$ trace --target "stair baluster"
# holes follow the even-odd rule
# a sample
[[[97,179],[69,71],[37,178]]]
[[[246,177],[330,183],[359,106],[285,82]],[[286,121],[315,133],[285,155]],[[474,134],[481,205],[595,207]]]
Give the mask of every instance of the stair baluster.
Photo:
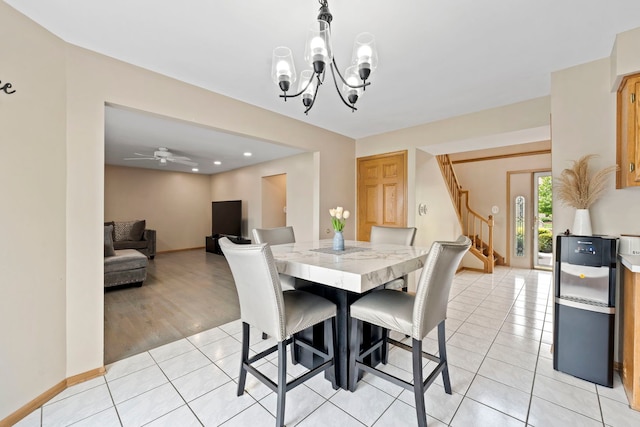
[[[484,271],[487,273],[492,273],[496,264],[504,264],[504,257],[495,252],[493,238],[494,219],[491,214],[486,218],[475,211],[469,206],[469,190],[462,190],[448,155],[438,155],[436,157],[457,214],[463,233],[469,237],[472,241],[471,252],[484,263]]]

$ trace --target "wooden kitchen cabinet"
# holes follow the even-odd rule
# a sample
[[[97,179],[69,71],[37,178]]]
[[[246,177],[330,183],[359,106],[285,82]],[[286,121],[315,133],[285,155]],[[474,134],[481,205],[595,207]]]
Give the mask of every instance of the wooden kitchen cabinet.
[[[624,78],[618,91],[617,102],[617,138],[616,161],[619,168],[616,174],[616,188],[621,188],[635,186],[640,186],[640,74],[634,74]]]
[[[623,282],[623,345],[623,363],[621,373],[622,380],[631,409],[640,410],[640,273],[631,271],[625,263],[622,264],[626,266],[622,270],[624,275]],[[631,268],[636,270],[637,266]]]

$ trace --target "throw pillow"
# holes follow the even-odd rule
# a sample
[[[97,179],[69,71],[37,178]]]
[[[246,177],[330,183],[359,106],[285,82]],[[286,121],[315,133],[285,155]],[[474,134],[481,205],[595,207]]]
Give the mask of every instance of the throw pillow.
[[[124,222],[116,222],[114,227],[115,235],[114,241],[118,242],[121,241],[125,241],[130,240],[130,233],[133,226],[136,221],[128,221]]]
[[[105,225],[104,228],[104,257],[115,256],[115,252],[113,242],[112,236],[113,230],[113,225]]]
[[[104,225],[105,227],[111,225],[112,227],[112,241],[115,241],[115,225],[114,221],[110,221],[108,222],[104,222]]]
[[[135,241],[139,241],[142,240],[145,228],[146,228],[146,220],[139,220],[134,223],[132,227],[130,232],[130,236],[129,240]]]

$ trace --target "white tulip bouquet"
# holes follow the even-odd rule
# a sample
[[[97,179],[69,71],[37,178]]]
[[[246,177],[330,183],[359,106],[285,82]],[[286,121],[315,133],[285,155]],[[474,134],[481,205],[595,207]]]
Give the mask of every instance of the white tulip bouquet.
[[[329,212],[331,216],[331,220],[334,231],[339,232],[343,231],[345,223],[345,220],[349,218],[350,214],[349,210],[344,210],[343,207],[338,206],[338,207],[330,209]]]

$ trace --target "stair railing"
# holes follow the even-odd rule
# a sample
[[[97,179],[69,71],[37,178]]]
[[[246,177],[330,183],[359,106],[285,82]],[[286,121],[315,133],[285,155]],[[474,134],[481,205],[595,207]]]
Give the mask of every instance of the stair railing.
[[[448,155],[438,155],[436,157],[453,203],[457,213],[463,233],[471,238],[472,246],[476,253],[483,255],[482,259],[485,266],[485,272],[492,273],[495,262],[494,257],[493,236],[494,220],[492,214],[486,218],[475,211],[469,206],[469,190],[462,190]]]

